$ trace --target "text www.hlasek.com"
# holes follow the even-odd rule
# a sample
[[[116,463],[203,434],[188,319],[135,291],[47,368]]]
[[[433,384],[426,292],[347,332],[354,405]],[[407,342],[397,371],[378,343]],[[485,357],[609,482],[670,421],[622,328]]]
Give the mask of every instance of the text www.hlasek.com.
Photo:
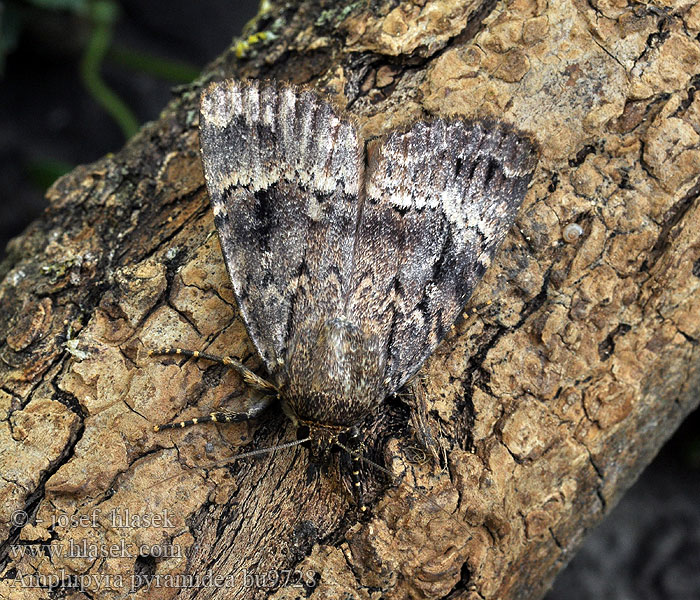
[[[72,539],[62,544],[15,544],[10,546],[10,555],[12,559],[20,559],[26,557],[34,557],[47,556],[51,558],[67,558],[71,559],[82,558],[92,559],[105,558],[134,558],[146,556],[159,559],[166,558],[182,558],[183,554],[180,546],[176,544],[167,545],[135,544],[121,540],[117,543],[109,544],[90,542],[86,539],[76,541]]]

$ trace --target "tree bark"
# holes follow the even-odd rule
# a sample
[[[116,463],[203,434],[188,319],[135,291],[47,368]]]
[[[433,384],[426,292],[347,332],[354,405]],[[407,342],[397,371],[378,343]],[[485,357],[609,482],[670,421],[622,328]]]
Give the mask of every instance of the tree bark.
[[[75,598],[407,598],[540,599],[591,528],[605,516],[687,414],[698,405],[700,314],[700,96],[695,94],[700,60],[700,6],[690,3],[664,4],[513,1],[509,3],[426,0],[412,2],[274,1],[253,22],[249,38],[241,39],[118,153],[67,174],[50,189],[47,214],[12,243],[1,273],[0,422],[0,598],[44,598],[64,592]],[[237,374],[206,362],[147,356],[148,349],[174,345],[238,357],[257,370],[262,368],[239,318],[216,238],[198,155],[197,104],[203,83],[225,77],[277,78],[311,85],[357,116],[367,139],[431,115],[490,116],[515,124],[540,143],[541,160],[517,223],[469,305],[476,308],[452,331],[423,369],[417,389],[384,404],[381,418],[366,432],[370,456],[403,477],[400,484],[365,466],[369,515],[359,516],[337,464],[327,473],[313,473],[303,447],[233,463],[236,453],[293,439],[293,428],[281,414],[230,426],[212,424],[154,434],[151,426],[238,405],[250,395]],[[416,391],[426,400],[429,425],[444,450],[445,465],[416,459],[416,434],[409,409]]]

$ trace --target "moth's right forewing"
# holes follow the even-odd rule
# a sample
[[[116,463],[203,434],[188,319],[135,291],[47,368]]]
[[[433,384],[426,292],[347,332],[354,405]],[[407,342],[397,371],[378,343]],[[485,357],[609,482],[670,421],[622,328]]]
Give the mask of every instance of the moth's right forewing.
[[[526,191],[536,163],[536,155],[530,142],[504,124],[490,121],[435,120],[415,123],[409,130],[390,133],[379,148],[369,155],[366,198],[358,228],[353,283],[347,302],[347,314],[352,320],[361,324],[368,336],[377,340],[387,357],[385,392],[395,392],[417,371],[439,343],[462,310],[512,224]]]
[[[363,152],[354,124],[339,116],[332,106],[313,93],[287,85],[268,82],[228,80],[210,85],[202,94],[200,120],[200,143],[205,175],[225,261],[239,306],[249,334],[270,372],[278,374],[293,337],[337,314],[350,278],[353,241],[359,207],[358,196],[363,175]]]

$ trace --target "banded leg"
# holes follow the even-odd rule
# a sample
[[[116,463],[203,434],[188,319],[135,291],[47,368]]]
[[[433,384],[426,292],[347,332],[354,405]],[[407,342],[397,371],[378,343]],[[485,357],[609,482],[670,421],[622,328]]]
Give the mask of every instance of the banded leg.
[[[194,350],[187,350],[180,348],[165,348],[156,350],[149,350],[148,356],[161,355],[176,355],[191,358],[208,360],[219,363],[234,369],[241,375],[245,383],[254,388],[270,393],[275,393],[278,391],[275,385],[260,377],[246,367],[239,361],[231,357],[222,357]]]
[[[202,416],[183,421],[159,425],[155,425],[153,429],[156,432],[167,429],[184,428],[192,425],[209,422],[225,423],[240,422],[256,418],[270,406],[274,400],[274,396],[266,396],[250,406],[248,410],[236,413],[224,412],[213,412],[207,415]]]
[[[361,512],[365,512],[368,508],[364,503],[361,486],[360,469],[360,456],[355,454],[351,455],[352,461],[352,469],[351,474],[354,492],[357,504]]]
[[[362,445],[360,433],[357,427],[352,427],[347,433],[348,450],[353,450],[349,452],[351,459],[351,477],[353,489],[357,505],[362,513],[368,509],[364,503],[361,484],[361,475],[360,466],[362,458]]]
[[[462,315],[462,319],[467,319],[475,315],[481,313],[485,309],[489,307],[494,302],[491,300],[487,300],[487,301],[479,305],[467,308]]]

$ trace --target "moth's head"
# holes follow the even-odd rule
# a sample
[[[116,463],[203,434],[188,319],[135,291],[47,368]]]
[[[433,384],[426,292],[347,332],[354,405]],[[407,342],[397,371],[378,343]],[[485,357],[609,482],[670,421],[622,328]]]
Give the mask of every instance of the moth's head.
[[[299,426],[297,430],[297,439],[311,438],[302,445],[308,448],[311,462],[322,467],[330,462],[331,454],[337,452],[340,448],[339,443],[343,445],[353,445],[358,436],[357,428],[355,427],[341,429],[337,427],[331,427],[320,424],[310,423]]]

